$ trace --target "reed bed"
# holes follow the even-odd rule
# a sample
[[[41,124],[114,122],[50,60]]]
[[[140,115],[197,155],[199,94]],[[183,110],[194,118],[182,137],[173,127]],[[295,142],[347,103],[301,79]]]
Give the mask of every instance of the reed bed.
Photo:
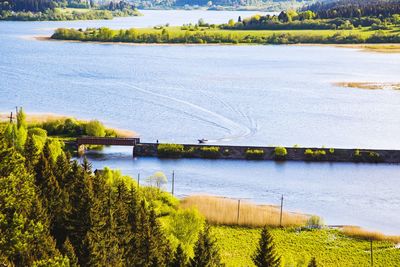
[[[272,205],[257,205],[253,203],[241,200],[239,205],[238,200],[220,197],[199,195],[197,196],[191,196],[186,198],[181,201],[181,206],[184,208],[189,208],[196,207],[205,217],[209,223],[221,225],[237,225],[251,227],[260,227],[266,225],[275,227],[280,225],[280,208]],[[282,226],[286,227],[295,226],[305,226],[310,216],[304,214],[288,212],[284,211],[282,214]]]
[[[342,229],[343,233],[349,236],[366,240],[383,241],[387,241],[395,243],[400,243],[400,236],[392,236],[386,235],[380,232],[373,231],[369,231],[357,226],[344,226]]]

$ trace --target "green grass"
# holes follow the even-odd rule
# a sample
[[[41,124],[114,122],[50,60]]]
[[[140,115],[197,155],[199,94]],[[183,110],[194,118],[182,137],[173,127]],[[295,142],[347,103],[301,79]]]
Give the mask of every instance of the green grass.
[[[356,34],[366,38],[371,36],[378,31],[376,31],[366,27],[360,29],[356,28],[352,30],[231,30],[221,29],[215,28],[215,29],[203,27],[199,27],[199,30],[190,32],[201,32],[218,33],[226,36],[230,35],[235,36],[242,38],[248,35],[262,37],[282,34],[285,33],[289,33],[293,35],[310,36],[321,36],[326,37],[331,36],[337,33],[348,34]],[[166,29],[171,37],[178,37],[184,35],[187,30],[182,30],[181,27],[164,27],[163,29]],[[137,28],[136,30],[140,33],[145,33],[149,34],[154,33],[160,33],[162,29],[152,28]],[[390,34],[399,32],[400,28],[394,28],[390,30],[385,30],[381,32]]]
[[[81,13],[86,13],[90,11],[93,11],[93,9],[83,8],[57,8],[55,9],[61,13],[74,13],[72,12]]]
[[[312,257],[316,257],[319,266],[347,266],[370,266],[370,242],[345,236],[344,234],[337,230],[305,230],[297,232],[295,229],[281,229],[277,228],[271,230],[276,246],[277,253],[282,256],[282,266],[306,266]],[[241,227],[214,226],[213,231],[218,241],[223,260],[227,266],[233,266],[237,267],[246,266],[254,266],[251,260],[251,256],[254,252],[257,246],[260,233],[260,229],[245,228]],[[391,267],[400,266],[400,249],[394,249],[394,243],[373,241],[374,254],[374,266],[380,266]]]

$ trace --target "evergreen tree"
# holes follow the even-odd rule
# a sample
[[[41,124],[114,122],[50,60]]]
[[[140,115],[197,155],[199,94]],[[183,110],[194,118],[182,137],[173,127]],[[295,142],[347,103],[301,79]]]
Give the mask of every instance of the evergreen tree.
[[[308,266],[309,267],[317,267],[317,263],[315,257],[312,257],[312,258],[309,263]]]
[[[88,232],[92,226],[90,215],[93,197],[92,182],[92,177],[86,174],[76,161],[72,163],[72,169],[71,173],[67,178],[67,185],[66,189],[70,199],[71,210],[68,214],[66,219],[67,233],[71,242],[75,249],[75,252],[78,258],[80,266],[87,266],[89,262],[89,253],[88,242],[86,237]]]
[[[183,250],[181,245],[179,244],[174,254],[174,257],[170,265],[170,267],[185,267],[187,262],[187,257],[184,251]]]
[[[9,262],[17,266],[31,266],[34,261],[41,259],[48,259],[59,255],[54,242],[48,231],[48,227],[46,215],[42,210],[35,188],[33,175],[28,172],[25,166],[25,159],[13,147],[9,147],[1,135],[0,137],[0,231],[0,253],[5,262]]]
[[[25,163],[26,168],[30,171],[34,171],[34,167],[37,163],[39,159],[39,150],[35,143],[33,138],[32,135],[29,135],[25,144],[23,156],[26,158]]]
[[[280,257],[277,256],[275,252],[275,247],[273,243],[273,238],[269,231],[268,231],[267,227],[263,227],[261,234],[261,237],[259,241],[259,245],[255,253],[252,258],[255,265],[259,267],[279,267],[280,265]]]
[[[169,264],[170,260],[170,248],[167,240],[162,233],[160,224],[156,219],[156,215],[153,209],[149,212],[144,200],[142,200],[137,214],[138,220],[136,231],[136,256],[134,260],[134,266],[141,266],[145,267],[154,266],[165,266]]]
[[[73,246],[68,237],[67,237],[61,249],[62,254],[67,257],[68,257],[70,265],[70,267],[77,267],[79,266],[77,256],[76,258],[75,250]]]
[[[216,243],[216,239],[212,237],[210,231],[210,227],[207,225],[204,230],[200,232],[198,240],[195,247],[194,254],[195,252],[194,258],[190,261],[190,266],[195,267],[205,267],[222,266],[219,250]]]
[[[93,201],[91,206],[90,217],[92,226],[87,235],[87,239],[89,247],[89,266],[98,266],[102,265],[109,266],[122,266],[122,253],[119,248],[119,241],[117,237],[116,224],[114,214],[114,202],[112,190],[105,180],[102,176],[96,176],[93,182]]]

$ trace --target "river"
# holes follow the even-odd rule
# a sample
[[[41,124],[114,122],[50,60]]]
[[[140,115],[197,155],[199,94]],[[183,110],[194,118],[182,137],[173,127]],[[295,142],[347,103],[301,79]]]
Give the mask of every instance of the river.
[[[215,23],[227,22],[229,18],[247,17],[258,12],[172,11],[143,11],[143,17],[119,18],[109,21],[38,22],[0,22],[0,111],[11,111],[14,106],[23,106],[27,112],[48,112],[71,115],[84,119],[98,119],[110,126],[136,131],[144,141],[193,142],[204,137],[214,143],[250,145],[291,145],[357,148],[383,148],[400,149],[400,106],[400,90],[367,90],[338,87],[335,82],[366,82],[399,83],[400,54],[369,53],[355,49],[326,46],[247,46],[139,45],[135,46],[47,41],[37,41],[31,36],[50,35],[55,27],[87,28],[104,26],[115,28],[145,27],[164,24],[179,25],[203,18],[206,22]],[[285,207],[291,210],[321,215],[328,224],[353,224],[394,234],[400,234],[399,166],[386,164],[298,163],[251,162],[239,161],[132,159],[130,149],[114,147],[88,154],[97,169],[109,165],[131,175],[141,172],[143,178],[160,169],[169,175],[174,169],[176,173],[175,193],[180,196],[196,193],[206,193],[241,198],[260,203],[279,203],[280,195],[284,195]]]

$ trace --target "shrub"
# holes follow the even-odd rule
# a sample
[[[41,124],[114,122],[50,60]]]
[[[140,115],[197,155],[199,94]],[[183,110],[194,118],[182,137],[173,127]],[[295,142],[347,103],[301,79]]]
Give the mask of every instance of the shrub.
[[[274,151],[276,159],[284,159],[286,157],[287,153],[287,149],[284,147],[275,147]]]
[[[197,149],[194,147],[188,147],[185,151],[184,149],[184,153],[185,157],[189,157],[190,158],[195,156],[195,153]]]
[[[330,154],[334,154],[335,151],[334,148],[330,148],[329,150]]]
[[[370,161],[374,162],[378,162],[380,160],[380,156],[379,153],[371,151],[368,153],[368,157]]]
[[[324,225],[324,223],[321,217],[314,215],[313,215],[308,219],[307,224],[307,226],[311,228],[322,228],[320,227]]]
[[[323,158],[326,154],[326,151],[324,150],[317,150],[313,151],[312,149],[306,149],[304,153],[304,155],[305,155],[310,159],[319,160]]]
[[[313,156],[314,152],[310,149],[306,149],[304,153],[304,155],[309,156]]]
[[[92,120],[85,125],[85,131],[88,136],[104,137],[106,134],[105,128],[103,124],[97,120]]]
[[[183,145],[175,144],[159,144],[157,147],[158,156],[161,157],[179,157],[183,155],[184,153],[184,147]]]
[[[219,155],[219,150],[220,148],[216,146],[204,146],[200,148],[201,156],[205,158],[217,158]]]
[[[249,159],[263,159],[265,153],[263,149],[247,149],[245,153],[246,158]]]

